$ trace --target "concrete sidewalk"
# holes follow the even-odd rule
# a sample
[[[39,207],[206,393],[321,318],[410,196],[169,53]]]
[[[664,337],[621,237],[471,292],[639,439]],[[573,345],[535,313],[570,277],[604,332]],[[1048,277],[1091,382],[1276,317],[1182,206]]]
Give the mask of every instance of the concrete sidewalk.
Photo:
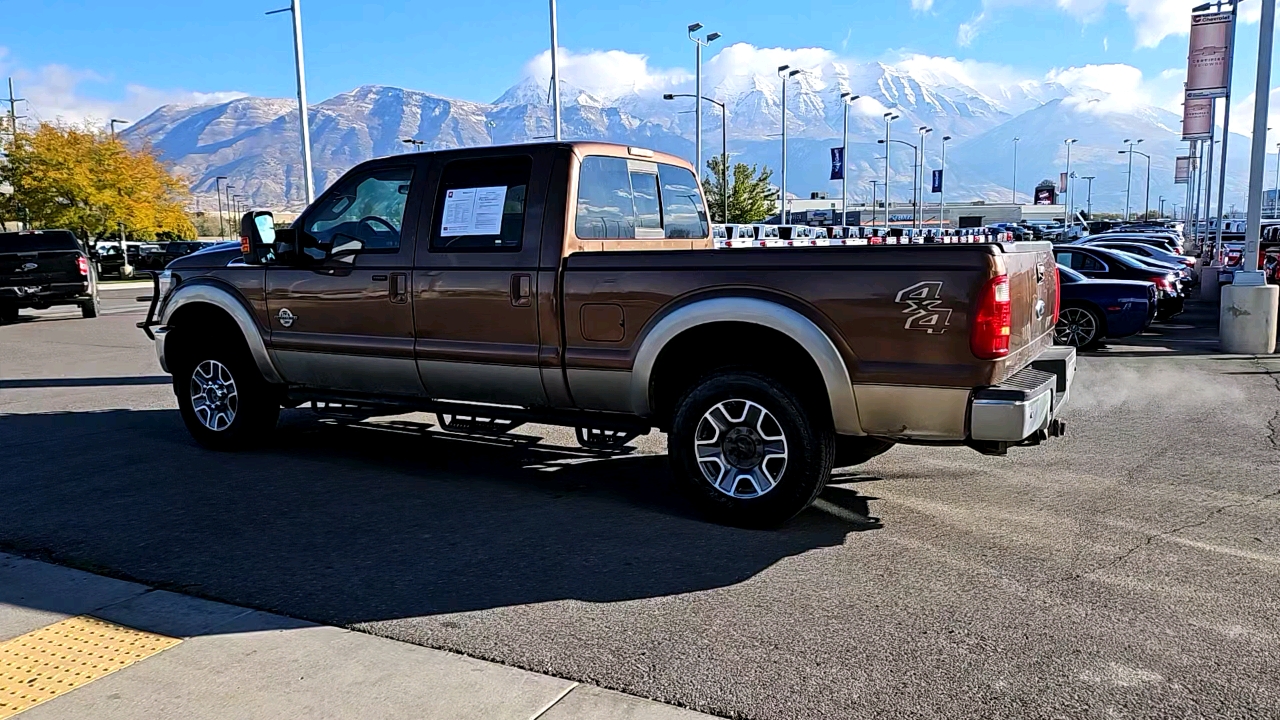
[[[352,718],[564,720],[599,718],[631,720],[693,720],[709,716],[598,688],[410,644],[191,597],[6,554],[0,553],[0,669],[0,719],[20,713],[23,720],[174,718],[193,720],[280,718]],[[47,690],[51,698],[27,708],[16,696],[31,697]],[[77,631],[85,638],[87,654],[74,647]],[[102,668],[97,675],[84,669],[95,663]]]

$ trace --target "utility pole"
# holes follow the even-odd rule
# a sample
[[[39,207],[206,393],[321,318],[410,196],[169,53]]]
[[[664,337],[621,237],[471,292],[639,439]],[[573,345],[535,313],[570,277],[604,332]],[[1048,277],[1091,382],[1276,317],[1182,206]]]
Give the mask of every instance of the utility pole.
[[[7,114],[8,120],[8,131],[11,136],[16,136],[17,128],[17,120],[26,118],[16,114],[16,104],[19,102],[25,102],[24,98],[15,97],[13,79],[11,76],[8,80],[8,110]]]

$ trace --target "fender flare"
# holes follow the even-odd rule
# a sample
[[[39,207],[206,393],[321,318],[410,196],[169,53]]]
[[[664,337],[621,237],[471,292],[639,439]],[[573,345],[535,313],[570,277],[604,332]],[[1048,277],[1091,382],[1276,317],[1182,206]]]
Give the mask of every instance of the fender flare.
[[[284,382],[267,349],[261,330],[243,300],[231,291],[217,285],[204,282],[196,281],[182,284],[173,290],[165,302],[159,319],[161,327],[167,331],[167,326],[174,313],[181,308],[193,304],[202,303],[216,307],[227,313],[239,328],[255,363],[267,382],[280,384]],[[164,357],[163,344],[158,344],[158,352],[162,366],[168,367]]]
[[[724,322],[748,323],[778,331],[796,341],[810,356],[820,372],[826,391],[836,431],[841,434],[862,434],[855,397],[848,369],[833,341],[812,321],[795,310],[775,302],[750,297],[717,297],[696,301],[673,310],[655,324],[642,340],[633,365],[630,384],[631,406],[636,414],[646,418],[652,414],[650,399],[651,376],[658,357],[669,342],[683,332],[701,325]]]

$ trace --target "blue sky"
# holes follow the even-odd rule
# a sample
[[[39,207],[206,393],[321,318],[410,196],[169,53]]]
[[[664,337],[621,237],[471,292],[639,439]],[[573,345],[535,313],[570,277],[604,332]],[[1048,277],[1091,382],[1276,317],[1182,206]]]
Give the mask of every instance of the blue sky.
[[[648,68],[691,69],[693,48],[685,36],[685,25],[696,20],[725,35],[723,43],[744,42],[760,48],[822,47],[854,59],[891,59],[910,52],[996,64],[1014,75],[1040,79],[1053,69],[1117,63],[1138,67],[1157,104],[1166,104],[1177,95],[1186,49],[1185,29],[1191,0],[866,0],[847,2],[736,0],[732,2],[560,0],[560,45],[572,52],[615,50],[646,56]],[[131,114],[132,120],[163,101],[227,98],[230,93],[286,97],[294,93],[288,14],[265,17],[264,12],[287,4],[287,0],[189,0],[163,3],[152,0],[42,0],[7,4],[0,22],[0,73],[16,75],[35,115],[47,119]],[[548,46],[547,3],[521,0],[470,0],[462,2],[303,0],[309,87],[313,103],[365,83],[392,84],[465,99],[491,101],[522,77],[526,64]],[[1257,24],[1240,26],[1236,80],[1238,99],[1252,92]],[[1258,1],[1242,4],[1244,15],[1257,15]]]

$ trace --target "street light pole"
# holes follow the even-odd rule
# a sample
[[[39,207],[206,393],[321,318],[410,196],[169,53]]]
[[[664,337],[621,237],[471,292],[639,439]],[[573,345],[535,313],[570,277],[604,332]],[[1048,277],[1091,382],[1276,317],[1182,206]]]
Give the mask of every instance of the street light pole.
[[[220,239],[225,239],[226,235],[224,222],[225,218],[222,200],[223,198],[221,185],[222,181],[228,178],[225,176],[215,176],[216,193],[218,201],[219,217],[219,235]]]
[[[1164,218],[1164,209],[1165,197],[1161,195],[1159,198],[1159,218],[1162,219]]]
[[[290,12],[292,17],[294,47],[295,51],[295,65],[297,81],[297,93],[299,105],[300,139],[303,159],[304,191],[308,206],[314,201],[314,192],[307,96],[306,95],[305,69],[300,4],[300,0],[291,0],[291,7],[268,12],[267,15]]]
[[[778,66],[778,74],[782,81],[782,109],[781,116],[782,132],[781,136],[782,148],[780,201],[781,205],[780,209],[779,224],[789,224],[786,184],[787,176],[787,111],[786,98],[787,80],[803,71],[797,69],[791,71],[789,65]]]
[[[126,120],[118,119],[109,119],[110,129],[110,135],[112,139],[115,139],[117,134],[115,128],[116,124],[130,124],[130,121]]]
[[[889,198],[890,154],[890,126],[892,121],[900,117],[891,112],[886,112],[884,115],[886,126],[885,145],[886,149],[885,164],[885,178],[883,183],[886,212],[885,220],[887,228],[889,222]]]
[[[871,206],[872,212],[871,225],[874,226],[876,222],[877,214],[877,208],[876,204],[877,200],[877,189],[880,183],[879,181],[875,180],[870,181],[872,188]]]
[[[925,162],[925,136],[932,132],[932,128],[922,125],[919,129],[920,137],[918,153],[919,160],[918,164],[919,168],[918,174],[919,178],[917,192],[917,208],[914,214],[916,227],[920,228],[924,227],[923,215],[924,209],[924,200],[923,194]]]
[[[1087,208],[1086,212],[1092,221],[1091,194],[1092,181],[1095,179],[1095,176],[1083,176],[1081,177],[1087,181]]]
[[[1017,204],[1016,189],[1017,167],[1017,150],[1020,137],[1013,137],[1013,176],[1012,193],[1013,197],[1011,202],[1016,205]]]
[[[688,26],[688,38],[695,43],[695,74],[696,78],[695,99],[695,178],[701,183],[702,153],[702,74],[701,70],[702,60],[702,49],[720,37],[720,33],[710,33],[702,40],[693,34],[703,28],[702,23],[693,23]]]
[[[1064,233],[1074,220],[1072,216],[1072,210],[1073,202],[1071,176],[1071,153],[1072,145],[1078,141],[1072,137],[1064,140],[1066,147],[1066,185],[1064,189],[1066,196],[1065,200],[1064,225]]]
[[[1137,140],[1125,139],[1124,143],[1128,145],[1128,151],[1118,151],[1122,154],[1128,154],[1128,163],[1126,189],[1126,202],[1124,219],[1127,223],[1130,219],[1131,191],[1132,157],[1134,153],[1134,147],[1142,142],[1142,138]]]
[[[1227,63],[1226,72],[1227,87],[1224,99],[1224,128],[1221,151],[1217,206],[1216,211],[1218,219],[1215,246],[1221,248],[1222,240],[1222,213],[1225,191],[1225,181],[1228,155],[1229,125],[1231,106],[1231,87],[1234,59],[1234,52],[1229,52],[1226,59]],[[1228,41],[1228,48],[1234,48],[1238,11],[1238,2],[1230,2],[1232,20],[1230,24],[1231,30],[1231,37]],[[1270,26],[1264,40],[1268,46],[1269,52],[1271,40]],[[1263,0],[1264,7],[1272,4],[1270,0]],[[1265,142],[1265,123],[1263,127],[1263,139]],[[1269,92],[1269,88],[1264,88],[1264,93]]]
[[[727,181],[727,109],[725,104],[711,98],[703,97],[702,99],[719,107],[722,115],[722,152],[721,157],[722,161],[721,170],[724,222],[728,223],[728,199],[729,191]],[[679,94],[667,93],[663,95],[663,100],[672,100],[678,97],[694,97],[689,94]]]
[[[1273,197],[1272,207],[1273,211],[1273,217],[1280,218],[1280,143],[1277,143],[1277,156],[1275,193]]]
[[[945,163],[946,157],[946,144],[953,138],[948,135],[943,135],[941,144],[942,148],[941,154],[940,183],[939,222],[939,228],[940,230],[945,222],[945,197],[946,167]]]
[[[842,179],[842,225],[847,226],[848,186],[848,113],[850,105],[861,97],[844,91],[841,95],[843,107]]]

